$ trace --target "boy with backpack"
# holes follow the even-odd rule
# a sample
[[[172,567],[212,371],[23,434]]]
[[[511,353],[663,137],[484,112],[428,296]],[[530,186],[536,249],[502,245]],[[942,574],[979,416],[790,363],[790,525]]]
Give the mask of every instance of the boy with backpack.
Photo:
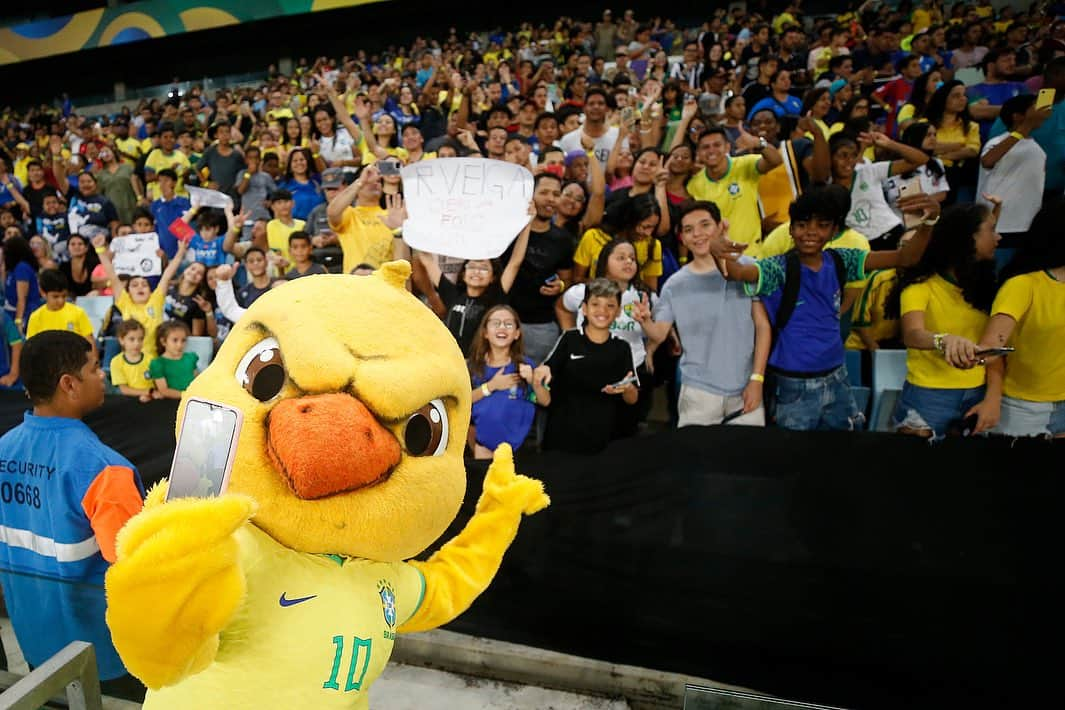
[[[773,376],[773,382],[765,388],[773,403],[771,413],[780,427],[797,430],[855,430],[865,421],[851,394],[844,362],[844,350],[840,332],[840,310],[844,283],[863,280],[870,271],[915,264],[923,253],[939,215],[939,203],[931,196],[920,194],[899,200],[899,208],[923,217],[912,239],[898,250],[873,252],[848,248],[824,249],[830,238],[842,229],[844,220],[837,197],[824,188],[809,190],[790,205],[790,229],[795,248],[787,253],[744,264],[737,261],[744,246],[731,241],[724,231],[714,242],[711,250],[725,279],[746,282],[745,293],[762,298],[774,331],[767,372]]]

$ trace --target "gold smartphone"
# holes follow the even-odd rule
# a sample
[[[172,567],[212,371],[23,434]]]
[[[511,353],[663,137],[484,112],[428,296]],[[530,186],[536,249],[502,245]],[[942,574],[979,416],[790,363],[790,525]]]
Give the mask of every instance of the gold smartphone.
[[[899,200],[904,198],[923,193],[921,186],[919,177],[914,177],[899,184]],[[908,230],[916,227],[922,220],[921,215],[905,212],[904,211],[903,216],[904,227]]]

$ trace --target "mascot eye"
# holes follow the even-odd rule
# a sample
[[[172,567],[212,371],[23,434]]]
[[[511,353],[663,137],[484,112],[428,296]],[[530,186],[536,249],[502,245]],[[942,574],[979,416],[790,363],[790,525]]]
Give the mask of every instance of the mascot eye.
[[[269,337],[255,344],[241,359],[236,372],[237,381],[244,389],[259,401],[265,402],[277,397],[284,385],[287,378],[278,342],[275,338]]]
[[[444,403],[438,399],[434,399],[430,403],[413,413],[406,422],[404,434],[404,442],[407,452],[414,456],[438,456],[444,453],[447,445],[449,434],[447,413]]]

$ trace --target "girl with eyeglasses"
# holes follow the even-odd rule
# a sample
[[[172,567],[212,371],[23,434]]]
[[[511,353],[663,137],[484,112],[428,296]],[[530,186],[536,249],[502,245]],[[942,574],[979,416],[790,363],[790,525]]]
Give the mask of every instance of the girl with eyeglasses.
[[[536,368],[531,360],[524,356],[521,338],[520,318],[514,309],[505,305],[495,305],[488,310],[477,329],[479,336],[472,345],[468,363],[472,387],[472,415],[468,441],[475,458],[490,459],[495,448],[506,442],[516,451],[528,436],[535,414],[535,405],[539,403],[545,406],[550,403],[550,393],[544,384],[549,372],[544,368]]]
[[[516,240],[510,259],[500,272],[497,260],[485,259],[465,260],[455,284],[444,276],[436,255],[425,252],[418,252],[419,262],[424,269],[433,290],[443,303],[445,308],[444,322],[457,341],[464,354],[469,354],[477,332],[477,328],[487,310],[503,302],[513,285],[526,252],[528,243],[530,226],[526,225]]]

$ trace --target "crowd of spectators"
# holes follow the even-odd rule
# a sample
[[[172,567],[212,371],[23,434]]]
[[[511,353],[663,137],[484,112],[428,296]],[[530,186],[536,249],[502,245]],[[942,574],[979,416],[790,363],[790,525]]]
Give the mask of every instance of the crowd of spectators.
[[[1065,359],[1053,342],[1065,329],[1065,208],[1065,22],[1060,5],[993,8],[984,0],[947,6],[933,0],[905,0],[896,7],[870,1],[833,17],[805,17],[799,2],[780,3],[775,12],[716,9],[699,27],[605,11],[594,21],[572,19],[460,36],[454,29],[383,53],[299,60],[293,72],[242,88],[177,92],[102,116],[49,106],[3,112],[0,142],[0,225],[3,241],[5,351],[0,359],[0,387],[19,388],[18,356],[24,338],[54,328],[116,343],[106,360],[113,391],[142,400],[178,396],[205,363],[185,350],[189,336],[221,340],[257,297],[296,278],[326,272],[367,274],[394,257],[412,261],[411,289],[448,327],[469,359],[474,405],[468,452],[484,457],[501,442],[588,453],[643,429],[657,388],[663,388],[674,424],[771,424],[796,429],[859,429],[867,417],[850,390],[844,350],[907,349],[907,378],[891,423],[900,432],[935,438],[954,432],[1065,436]],[[498,260],[472,260],[412,251],[403,240],[402,165],[448,157],[481,157],[524,165],[536,176],[529,225]],[[129,278],[116,273],[108,244],[117,236],[156,232],[163,274]],[[97,332],[75,300],[110,295],[114,306]],[[235,207],[221,210],[189,200],[191,185],[229,194]]]

